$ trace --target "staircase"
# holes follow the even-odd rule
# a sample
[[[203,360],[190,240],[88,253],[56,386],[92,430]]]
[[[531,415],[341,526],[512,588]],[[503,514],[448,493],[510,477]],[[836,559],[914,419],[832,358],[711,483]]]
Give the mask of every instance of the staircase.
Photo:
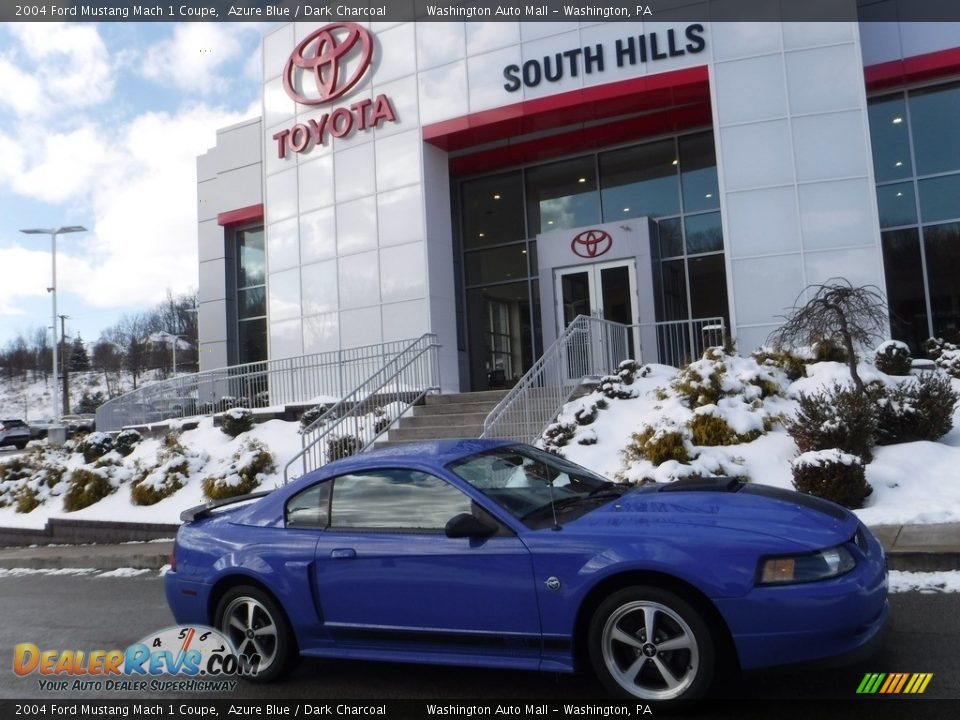
[[[467,393],[428,395],[424,404],[413,407],[411,416],[405,416],[398,421],[397,426],[389,430],[384,440],[379,440],[374,444],[375,448],[388,447],[403,443],[456,438],[479,438],[483,430],[484,421],[496,405],[506,396],[508,391],[497,390]]]

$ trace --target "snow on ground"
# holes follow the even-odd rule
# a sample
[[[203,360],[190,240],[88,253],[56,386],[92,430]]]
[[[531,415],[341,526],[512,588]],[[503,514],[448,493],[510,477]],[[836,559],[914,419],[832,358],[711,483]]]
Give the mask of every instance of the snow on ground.
[[[137,577],[152,574],[153,570],[123,567],[114,570],[104,571],[93,568],[0,568],[0,578],[30,576],[93,576],[99,578]],[[169,566],[165,566],[159,571],[158,576],[163,576]]]
[[[889,571],[889,577],[890,591],[894,593],[916,592],[927,593],[955,593],[960,592],[960,571],[928,572]]]

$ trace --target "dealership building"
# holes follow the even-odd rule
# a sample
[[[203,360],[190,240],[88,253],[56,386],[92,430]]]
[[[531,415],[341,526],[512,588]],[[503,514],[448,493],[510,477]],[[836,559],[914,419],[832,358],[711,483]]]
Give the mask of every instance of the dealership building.
[[[553,22],[293,23],[280,26],[263,39],[262,117],[218,131],[216,146],[198,159],[201,363],[204,369],[437,335],[442,387],[451,391],[504,387],[526,371],[576,315],[591,315],[634,326],[635,353],[645,362],[677,360],[662,343],[667,331],[691,338],[722,325],[744,353],[762,345],[806,287],[836,277],[882,289],[888,297],[892,335],[917,347],[932,334],[960,341],[960,24],[877,22]]]

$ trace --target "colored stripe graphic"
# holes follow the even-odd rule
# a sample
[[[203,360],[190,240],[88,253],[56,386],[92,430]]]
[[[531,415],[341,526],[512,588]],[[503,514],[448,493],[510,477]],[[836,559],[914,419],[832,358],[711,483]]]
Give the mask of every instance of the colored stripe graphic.
[[[861,681],[856,691],[857,694],[923,694],[932,679],[933,673],[866,673]]]

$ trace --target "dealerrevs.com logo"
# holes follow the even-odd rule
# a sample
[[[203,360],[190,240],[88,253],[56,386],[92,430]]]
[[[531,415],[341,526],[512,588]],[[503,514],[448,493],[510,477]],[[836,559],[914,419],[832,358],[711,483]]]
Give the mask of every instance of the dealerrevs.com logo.
[[[360,82],[370,67],[373,51],[373,39],[368,30],[354,23],[344,22],[329,24],[313,32],[297,45],[289,57],[283,72],[283,84],[288,95],[298,103],[309,105],[316,105],[331,101],[345,94]],[[316,88],[312,95],[307,87],[308,81],[311,77]]]
[[[215,629],[204,626],[174,626],[149,636],[123,650],[77,650],[42,649],[33,643],[20,643],[14,647],[13,672],[20,677],[38,676],[38,689],[47,692],[105,691],[137,692],[146,691],[231,691],[236,685],[235,677],[256,675],[261,659],[258,654],[246,655],[238,654],[228,639]]]

